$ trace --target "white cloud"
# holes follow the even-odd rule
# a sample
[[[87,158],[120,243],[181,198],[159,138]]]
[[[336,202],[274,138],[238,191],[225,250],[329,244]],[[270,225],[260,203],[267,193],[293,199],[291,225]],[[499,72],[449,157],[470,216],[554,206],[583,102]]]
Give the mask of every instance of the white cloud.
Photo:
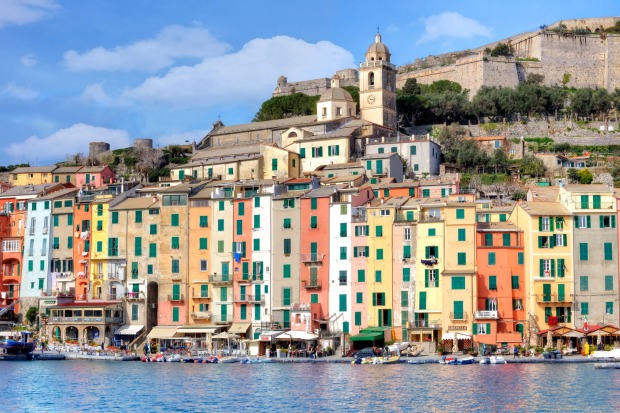
[[[16,99],[23,100],[32,100],[38,98],[39,94],[36,90],[26,87],[19,86],[12,83],[4,85],[0,91],[0,95],[9,96]]]
[[[475,20],[464,16],[459,13],[446,11],[438,15],[434,15],[422,20],[425,25],[425,31],[423,35],[416,43],[432,41],[442,37],[463,38],[471,38],[477,36],[492,37],[492,29],[483,25]]]
[[[56,162],[65,159],[67,155],[73,155],[79,152],[84,154],[88,154],[88,148],[89,142],[98,141],[106,142],[110,144],[111,148],[123,148],[131,145],[131,140],[127,131],[115,129],[110,129],[79,123],[42,138],[32,136],[20,142],[7,145],[5,151],[6,155],[15,160],[19,160],[43,162]]]
[[[202,130],[196,130],[184,132],[169,134],[160,136],[154,139],[159,146],[163,147],[176,144],[181,145],[185,145],[187,140],[188,143],[198,142],[206,135],[209,130],[206,129]]]
[[[103,83],[96,83],[87,86],[81,94],[80,99],[86,102],[92,102],[106,106],[113,104],[112,99],[108,96],[103,88]]]
[[[15,25],[22,25],[35,22],[44,18],[50,15],[60,7],[55,0],[2,0],[0,3],[0,28]]]
[[[34,54],[27,54],[23,56],[22,56],[20,60],[23,66],[30,67],[35,65],[38,64],[38,60],[36,59]]]
[[[190,58],[201,60],[205,58],[222,55],[231,48],[228,44],[220,42],[211,35],[208,30],[198,27],[191,28],[179,26],[170,26],[164,28],[155,38],[139,41],[128,45],[118,46],[112,49],[98,47],[82,53],[72,50],[65,52],[64,59],[69,69],[76,71],[96,70],[103,71],[144,71],[151,72],[171,66],[175,63],[175,59]]]
[[[245,44],[239,51],[220,57],[208,58],[193,66],[183,66],[173,68],[163,76],[147,78],[139,87],[123,91],[120,102],[124,104],[174,105],[182,107],[206,107],[233,103],[237,104],[246,103],[256,104],[268,97],[276,85],[277,78],[282,74],[292,81],[305,80],[323,77],[331,77],[337,70],[356,66],[352,54],[346,50],[327,41],[323,41],[313,44],[286,36],[278,36],[268,39],[255,39]]]

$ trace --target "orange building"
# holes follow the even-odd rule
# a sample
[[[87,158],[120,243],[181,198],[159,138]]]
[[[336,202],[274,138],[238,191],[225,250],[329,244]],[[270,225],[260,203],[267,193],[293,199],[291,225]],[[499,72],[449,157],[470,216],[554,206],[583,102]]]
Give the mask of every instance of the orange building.
[[[74,271],[76,276],[75,291],[77,300],[85,300],[89,289],[89,270],[91,243],[91,198],[87,197],[82,198],[78,197],[75,202],[73,212],[74,216],[75,236],[73,252]]]
[[[317,314],[312,313],[312,331],[320,326],[315,324],[316,320],[327,318],[330,314],[328,306],[329,299],[328,295],[330,234],[330,224],[329,215],[331,199],[334,189],[327,186],[310,191],[301,198],[300,249],[300,278],[301,282],[300,291],[300,303],[320,303]],[[285,245],[285,254],[287,253]]]
[[[477,310],[474,316],[473,332],[477,343],[497,345],[508,344],[522,344],[528,321],[525,309],[525,294],[523,232],[512,223],[507,222],[479,223],[477,225],[476,243],[477,247]]]

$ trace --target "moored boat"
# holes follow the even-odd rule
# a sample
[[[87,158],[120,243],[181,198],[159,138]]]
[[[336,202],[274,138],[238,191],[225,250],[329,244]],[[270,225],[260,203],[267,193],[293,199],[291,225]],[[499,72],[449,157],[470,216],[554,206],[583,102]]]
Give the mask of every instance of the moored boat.
[[[16,332],[11,334],[0,340],[0,359],[7,360],[14,358],[25,359],[29,360],[32,359],[32,353],[34,350],[34,343],[27,340],[27,333],[23,333],[21,334]]]
[[[505,364],[507,363],[503,356],[490,356],[480,360],[480,364]]]

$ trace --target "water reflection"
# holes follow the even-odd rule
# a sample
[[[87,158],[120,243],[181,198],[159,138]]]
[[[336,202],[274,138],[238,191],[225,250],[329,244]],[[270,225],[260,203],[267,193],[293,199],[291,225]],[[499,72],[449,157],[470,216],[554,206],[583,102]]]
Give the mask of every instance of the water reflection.
[[[378,366],[305,364],[226,365],[158,364],[67,361],[59,362],[0,363],[0,373],[3,383],[0,393],[0,406],[14,406],[21,411],[53,412],[62,411],[78,412],[87,411],[282,411],[356,411],[497,412],[559,412],[592,410],[603,411],[620,411],[620,370],[595,370],[592,364],[472,366],[404,365]]]

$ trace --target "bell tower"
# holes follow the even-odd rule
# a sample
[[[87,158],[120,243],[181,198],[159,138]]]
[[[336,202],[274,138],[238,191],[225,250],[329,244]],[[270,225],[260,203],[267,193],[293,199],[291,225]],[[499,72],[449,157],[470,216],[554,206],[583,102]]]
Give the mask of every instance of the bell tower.
[[[360,64],[360,110],[362,119],[397,131],[396,90],[396,67],[390,63],[390,59],[391,55],[388,47],[381,42],[381,36],[378,32],[375,37],[375,42],[369,46],[365,56],[365,62]]]

